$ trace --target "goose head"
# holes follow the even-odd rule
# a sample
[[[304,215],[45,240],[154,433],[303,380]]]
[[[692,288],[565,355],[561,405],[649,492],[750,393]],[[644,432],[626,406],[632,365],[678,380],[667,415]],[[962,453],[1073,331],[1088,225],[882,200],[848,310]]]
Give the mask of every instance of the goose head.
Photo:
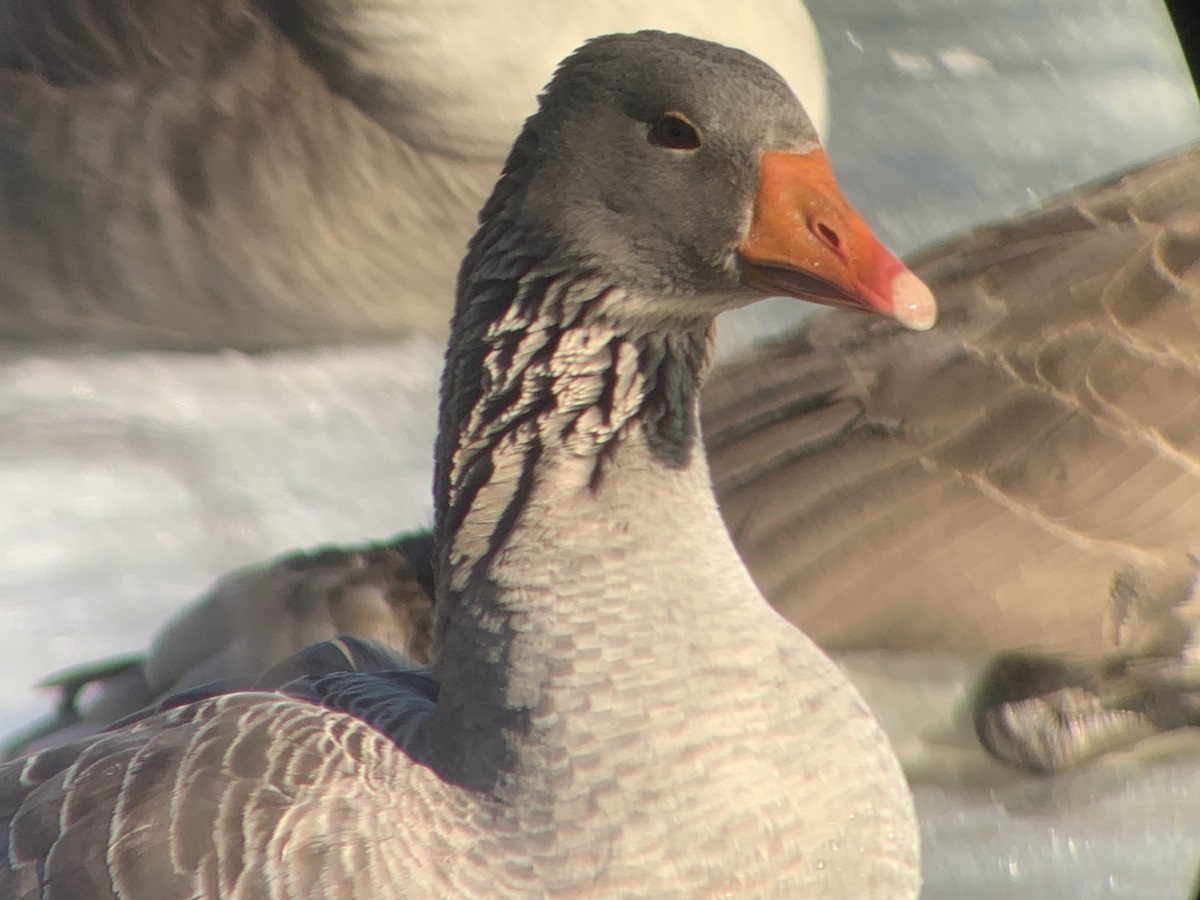
[[[501,179],[482,214],[483,222],[501,222],[540,247],[546,269],[582,272],[622,289],[619,302],[595,304],[598,315],[651,325],[710,319],[719,313],[775,294],[885,315],[917,330],[932,327],[936,308],[931,292],[882,246],[840,193],[812,122],[782,77],[764,62],[739,50],[677,35],[646,31],[594,39],[564,62],[514,146]]]

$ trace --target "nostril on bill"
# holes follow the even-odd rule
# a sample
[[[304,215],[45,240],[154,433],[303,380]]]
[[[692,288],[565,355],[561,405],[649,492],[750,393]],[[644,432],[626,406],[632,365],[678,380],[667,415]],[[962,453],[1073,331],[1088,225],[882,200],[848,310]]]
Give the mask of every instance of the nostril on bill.
[[[810,225],[811,229],[818,239],[837,254],[841,255],[842,251],[842,243],[838,234],[832,227],[821,221],[817,220]]]

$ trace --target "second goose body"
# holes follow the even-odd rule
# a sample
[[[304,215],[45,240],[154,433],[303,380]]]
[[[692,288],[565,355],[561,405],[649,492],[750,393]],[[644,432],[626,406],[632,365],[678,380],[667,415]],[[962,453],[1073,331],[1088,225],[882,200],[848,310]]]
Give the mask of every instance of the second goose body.
[[[752,56],[689,38],[648,32],[592,41],[563,64],[516,143],[464,261],[444,376],[435,483],[437,690],[425,677],[399,671],[333,673],[292,683],[277,693],[231,693],[165,710],[97,737],[14,762],[0,769],[0,895],[22,897],[634,896],[911,897],[919,886],[917,831],[908,790],[883,733],[834,664],[764,603],[721,523],[699,435],[698,395],[711,355],[712,320],[719,312],[775,293],[874,310],[921,329],[933,324],[933,296],[871,236],[838,193],[810,122],[780,77]]]
[[[825,79],[815,32],[800,0],[753,0],[730,17],[727,4],[706,0],[487,0],[195,0],[173,4],[139,0],[0,0],[0,339],[33,344],[82,342],[107,347],[261,350],[445,333],[456,267],[474,219],[533,100],[557,60],[589,35],[651,26],[715,37],[773,61],[816,115],[824,115]]]

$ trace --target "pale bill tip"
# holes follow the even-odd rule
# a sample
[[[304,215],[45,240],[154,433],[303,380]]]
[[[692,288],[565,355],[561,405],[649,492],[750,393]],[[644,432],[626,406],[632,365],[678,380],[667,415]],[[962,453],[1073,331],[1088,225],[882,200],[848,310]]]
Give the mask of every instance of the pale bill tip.
[[[911,271],[906,270],[896,275],[891,284],[891,294],[893,305],[893,316],[900,323],[912,330],[923,331],[931,329],[935,324],[937,316],[937,305],[932,291]]]

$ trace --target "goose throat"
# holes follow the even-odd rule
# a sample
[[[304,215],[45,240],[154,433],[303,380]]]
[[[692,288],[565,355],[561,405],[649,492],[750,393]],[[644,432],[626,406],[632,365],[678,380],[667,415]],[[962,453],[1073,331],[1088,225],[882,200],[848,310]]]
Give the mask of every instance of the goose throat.
[[[703,457],[699,446],[698,395],[712,352],[712,321],[697,321],[691,328],[667,330],[632,327],[606,314],[609,306],[628,302],[628,292],[593,275],[546,275],[535,268],[506,284],[487,277],[487,268],[473,280],[478,289],[459,310],[463,319],[476,318],[471,334],[450,347],[444,387],[437,495],[438,529],[451,591],[457,593],[504,548],[539,481],[572,487],[582,502],[603,490],[606,474],[618,452],[650,476],[654,469],[682,470]]]

